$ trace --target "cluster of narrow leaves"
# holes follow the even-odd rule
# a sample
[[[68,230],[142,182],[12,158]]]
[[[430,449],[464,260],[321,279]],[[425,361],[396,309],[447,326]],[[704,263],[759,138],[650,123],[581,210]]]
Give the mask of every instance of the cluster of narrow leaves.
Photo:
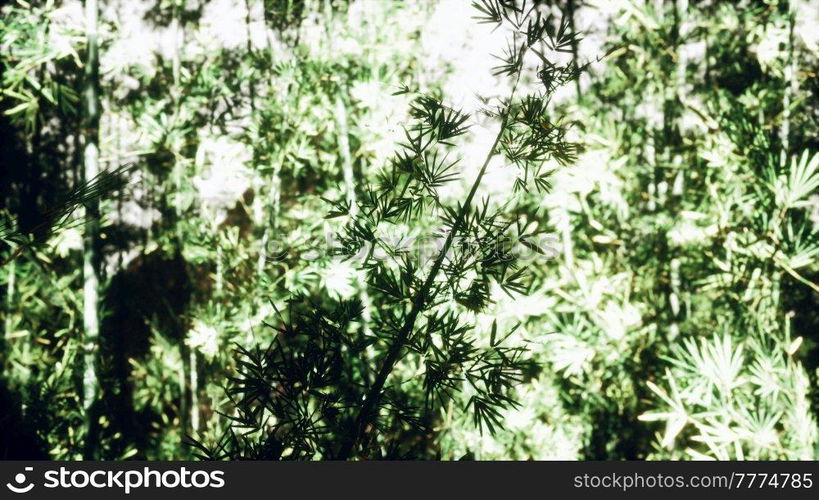
[[[819,240],[805,213],[808,195],[819,185],[819,155],[811,155],[806,151],[798,157],[779,160],[774,139],[742,107],[730,102],[725,108],[721,122],[726,138],[737,151],[742,175],[760,180],[748,183],[749,188],[728,198],[736,213],[726,228],[730,235],[717,263],[721,272],[706,280],[709,286],[731,290],[722,300],[733,312],[722,319],[721,333],[710,339],[700,338],[700,344],[689,338],[673,349],[664,376],[667,389],[648,382],[662,409],[641,415],[641,420],[666,422],[660,445],[673,451],[678,442],[686,443],[685,455],[693,458],[744,459],[808,459],[814,456],[813,444],[817,439],[816,423],[809,407],[810,382],[796,354],[803,340],[801,336],[792,337],[791,317],[781,311],[783,273],[794,279],[803,287],[817,291],[817,285],[801,275],[819,253]]]
[[[501,154],[508,167],[519,171],[518,185],[525,188],[532,183],[540,190],[548,187],[547,159],[562,165],[571,161],[578,147],[565,141],[565,126],[548,118],[547,109],[557,83],[568,81],[579,72],[577,64],[559,65],[547,58],[550,52],[565,50],[574,38],[565,21],[544,11],[545,6],[520,2],[476,1],[479,20],[509,31],[509,44],[495,72],[509,80],[509,94],[503,99],[487,100],[486,114],[499,127],[483,163],[463,195],[454,202],[441,195],[441,188],[462,178],[458,148],[474,118],[447,105],[437,96],[419,94],[411,103],[412,123],[405,127],[405,137],[391,161],[381,170],[375,183],[363,189],[353,207],[349,199],[333,203],[329,217],[345,220],[334,253],[353,262],[366,274],[366,286],[372,301],[368,328],[360,328],[363,305],[358,299],[329,306],[297,297],[272,325],[279,333],[269,349],[242,350],[237,373],[227,387],[233,424],[218,443],[196,443],[201,455],[208,458],[399,458],[429,456],[433,435],[446,411],[471,411],[476,426],[492,432],[502,425],[501,410],[516,405],[510,391],[530,373],[525,347],[506,342],[515,330],[501,334],[495,324],[487,343],[476,337],[469,313],[482,311],[490,302],[490,287],[496,285],[509,295],[527,293],[526,273],[518,260],[520,249],[542,251],[526,225],[485,200],[474,200],[491,160]],[[520,84],[530,54],[536,58],[538,89],[520,97]],[[430,229],[432,239],[401,238],[396,242],[383,236],[410,224]],[[409,378],[398,373],[399,364],[415,374]]]
[[[4,218],[0,221],[0,241],[12,245],[14,250],[11,256],[7,261],[19,256],[21,252],[28,248],[34,248],[45,243],[52,234],[78,224],[72,217],[76,210],[93,201],[106,196],[121,189],[126,185],[128,180],[127,175],[132,169],[131,164],[111,171],[104,171],[88,181],[82,181],[62,195],[54,204],[41,208],[34,212],[26,213],[20,217],[14,217],[9,214],[4,214]]]
[[[816,230],[808,216],[809,197],[819,185],[818,163],[812,142],[801,142],[790,126],[797,115],[791,113],[788,93],[794,76],[770,67],[789,63],[802,49],[795,40],[779,45],[775,59],[766,60],[759,48],[777,24],[784,30],[793,20],[792,2],[772,2],[769,9],[752,9],[723,5],[706,8],[670,8],[655,13],[647,9],[639,24],[647,25],[645,46],[656,51],[658,41],[684,55],[683,40],[700,38],[716,49],[676,67],[678,95],[669,97],[664,88],[651,89],[654,79],[634,83],[638,103],[654,93],[664,101],[664,132],[650,136],[655,149],[646,156],[659,160],[646,191],[660,195],[649,208],[663,232],[655,251],[637,261],[644,269],[662,271],[656,277],[646,273],[634,282],[653,293],[641,299],[656,312],[642,315],[666,338],[652,346],[662,363],[646,363],[655,373],[636,381],[645,388],[649,409],[638,417],[644,421],[665,423],[661,431],[653,423],[646,427],[657,431],[649,458],[694,459],[803,459],[815,456],[816,424],[811,405],[810,380],[815,348],[812,341],[816,285],[811,266],[818,252]],[[650,57],[668,68],[679,63],[658,52]],[[747,44],[758,42],[756,57],[747,57]],[[641,149],[632,142],[627,153],[631,156]],[[735,36],[738,29],[753,33],[746,37]],[[664,292],[668,300],[657,300],[656,291]],[[694,120],[695,126],[685,123],[684,116]],[[710,67],[704,74],[695,68]],[[697,24],[702,31],[688,29]]]

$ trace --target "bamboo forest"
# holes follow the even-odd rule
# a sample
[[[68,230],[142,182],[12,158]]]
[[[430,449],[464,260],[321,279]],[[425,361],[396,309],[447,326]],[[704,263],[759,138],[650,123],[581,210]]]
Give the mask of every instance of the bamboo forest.
[[[816,460],[819,446],[819,0],[5,0],[0,15],[0,459],[67,460]]]

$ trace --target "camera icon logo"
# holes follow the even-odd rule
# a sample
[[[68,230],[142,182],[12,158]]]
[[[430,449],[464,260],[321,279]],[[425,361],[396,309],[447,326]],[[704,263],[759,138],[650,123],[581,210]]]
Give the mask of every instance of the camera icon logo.
[[[14,480],[16,484],[8,483],[6,485],[8,489],[15,493],[26,493],[32,490],[36,486],[32,483],[24,484],[27,480],[25,473],[18,473],[14,476]],[[25,467],[24,471],[29,472],[33,471],[33,467]]]

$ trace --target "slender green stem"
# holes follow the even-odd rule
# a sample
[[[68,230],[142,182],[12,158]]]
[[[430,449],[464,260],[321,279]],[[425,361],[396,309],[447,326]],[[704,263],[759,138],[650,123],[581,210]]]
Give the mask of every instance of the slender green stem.
[[[84,281],[83,295],[84,299],[84,350],[83,407],[85,414],[85,458],[94,458],[96,450],[96,438],[92,435],[94,426],[92,410],[99,394],[99,383],[96,370],[99,335],[99,280],[100,270],[99,247],[99,200],[94,198],[86,202],[83,269]],[[88,182],[99,174],[99,147],[100,97],[98,92],[99,66],[97,25],[99,8],[96,0],[86,0],[85,4],[87,51],[84,97],[85,111],[83,136],[84,140],[84,178]]]

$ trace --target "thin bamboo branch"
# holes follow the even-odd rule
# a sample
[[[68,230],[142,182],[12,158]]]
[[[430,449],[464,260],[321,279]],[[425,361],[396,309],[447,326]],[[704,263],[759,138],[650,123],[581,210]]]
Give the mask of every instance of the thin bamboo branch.
[[[0,359],[3,363],[0,367],[0,374],[5,375],[5,364],[7,353],[7,340],[11,334],[13,326],[13,304],[15,292],[16,278],[16,260],[11,260],[8,270],[8,277],[7,282],[4,327],[3,335],[0,339]]]
[[[342,446],[337,458],[341,460],[345,460],[350,457],[363,434],[375,418],[375,410],[382,397],[382,392],[387,378],[391,374],[396,363],[400,360],[402,352],[410,335],[414,329],[416,320],[427,300],[430,289],[445,260],[456,235],[460,230],[488,166],[497,149],[508,122],[509,114],[509,106],[503,112],[499,130],[475,179],[468,194],[457,215],[441,249],[434,261],[430,271],[418,292],[413,299],[411,309],[402,327],[388,351],[374,382],[367,393],[353,426],[353,431]],[[520,76],[519,71],[510,94],[509,103],[513,100]]]
[[[775,259],[776,264],[780,266],[784,270],[791,276],[798,281],[803,284],[807,286],[813,290],[819,293],[819,285],[805,278],[797,271],[779,259]]]

